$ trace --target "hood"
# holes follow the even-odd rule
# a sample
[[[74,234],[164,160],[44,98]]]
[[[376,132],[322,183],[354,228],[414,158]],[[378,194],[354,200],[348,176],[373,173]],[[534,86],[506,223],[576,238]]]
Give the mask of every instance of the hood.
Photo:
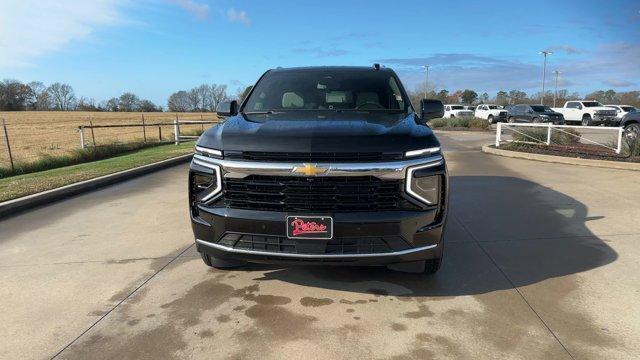
[[[240,114],[229,118],[224,122],[205,131],[198,141],[199,146],[228,151],[291,152],[400,152],[440,146],[439,142],[429,127],[419,123],[415,114],[386,114],[349,112],[324,114],[316,112],[307,115],[300,112],[288,112],[275,115],[248,115]]]

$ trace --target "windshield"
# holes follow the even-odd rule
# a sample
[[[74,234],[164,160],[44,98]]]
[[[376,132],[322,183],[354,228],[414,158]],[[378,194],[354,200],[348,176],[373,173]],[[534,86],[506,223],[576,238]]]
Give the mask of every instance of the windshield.
[[[408,112],[409,104],[401,90],[401,86],[392,73],[387,71],[340,69],[323,69],[306,70],[276,71],[269,72],[259,81],[243,109],[245,114],[269,112],[298,111],[355,111]]]
[[[550,107],[539,105],[532,105],[531,108],[536,112],[550,112],[552,111]]]
[[[464,110],[464,106],[451,106],[451,109],[454,110]]]
[[[621,107],[623,111],[628,112],[635,112],[637,111],[636,108],[629,106],[623,106]]]
[[[598,102],[594,101],[592,102],[582,102],[583,106],[586,107],[600,107],[603,105]]]

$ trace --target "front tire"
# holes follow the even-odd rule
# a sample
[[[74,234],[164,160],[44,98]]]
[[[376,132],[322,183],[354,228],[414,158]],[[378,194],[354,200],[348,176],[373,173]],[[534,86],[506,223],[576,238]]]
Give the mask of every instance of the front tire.
[[[588,114],[584,114],[582,118],[582,126],[591,126],[592,124],[592,119],[590,115]]]
[[[455,118],[455,115],[452,114],[451,116],[450,114],[450,118]]]
[[[437,258],[433,259],[419,261],[391,264],[386,267],[389,269],[395,271],[411,273],[419,273],[428,275],[432,275],[438,272],[441,266],[442,262],[442,258]]]
[[[515,123],[515,118],[513,117],[509,117],[508,119],[508,123]]]
[[[202,252],[201,255],[203,261],[207,266],[219,269],[231,269],[239,267],[246,265],[246,262],[239,261],[223,260],[209,255]]]
[[[489,115],[488,118],[489,125],[490,124],[494,124],[494,119],[493,115]]]
[[[625,137],[629,138],[640,139],[640,124],[638,123],[634,123],[627,125],[624,129],[624,131]]]

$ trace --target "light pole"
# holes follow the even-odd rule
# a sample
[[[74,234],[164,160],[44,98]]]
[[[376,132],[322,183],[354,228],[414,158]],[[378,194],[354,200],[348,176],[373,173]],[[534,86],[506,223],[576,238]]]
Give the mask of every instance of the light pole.
[[[553,101],[553,107],[556,107],[556,100],[558,92],[558,79],[559,75],[561,72],[557,70],[556,69],[553,73],[555,74],[555,89]]]
[[[426,99],[427,97],[428,81],[429,75],[429,71],[430,65],[424,65],[423,67],[425,70],[426,75],[424,91],[424,97],[422,98]]]
[[[543,70],[542,85],[541,104],[544,105],[545,85],[546,68],[547,56],[553,53],[550,51],[545,50],[538,53],[544,55],[544,61]]]

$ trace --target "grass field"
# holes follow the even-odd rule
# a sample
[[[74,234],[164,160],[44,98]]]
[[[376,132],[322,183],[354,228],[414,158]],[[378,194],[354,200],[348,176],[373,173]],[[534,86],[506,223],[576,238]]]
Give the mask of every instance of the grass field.
[[[187,142],[177,146],[173,144],[155,146],[117,157],[70,166],[29,174],[9,177],[0,180],[0,202],[52,189],[73,183],[94,178],[132,168],[193,152],[194,142]]]
[[[214,113],[182,113],[96,112],[61,112],[51,111],[43,112],[27,111],[25,112],[0,112],[0,118],[6,121],[12,153],[15,162],[31,162],[41,158],[43,154],[60,155],[80,146],[80,138],[77,128],[82,125],[87,125],[91,122],[95,125],[118,124],[132,123],[141,125],[143,116],[147,124],[163,122],[170,123],[178,116],[178,120],[199,120],[214,121],[218,119]],[[89,129],[85,129],[85,143],[92,146],[94,137],[97,146],[117,142],[124,142],[141,141],[144,136],[142,127],[134,128],[116,128],[94,129],[93,136]],[[4,134],[0,128],[0,166],[9,166],[9,159]],[[159,131],[158,126],[145,128],[148,141],[159,141]],[[163,139],[167,140],[173,137],[173,125],[163,125],[161,129]],[[192,132],[210,126],[206,125],[187,125],[181,126],[181,132]]]

